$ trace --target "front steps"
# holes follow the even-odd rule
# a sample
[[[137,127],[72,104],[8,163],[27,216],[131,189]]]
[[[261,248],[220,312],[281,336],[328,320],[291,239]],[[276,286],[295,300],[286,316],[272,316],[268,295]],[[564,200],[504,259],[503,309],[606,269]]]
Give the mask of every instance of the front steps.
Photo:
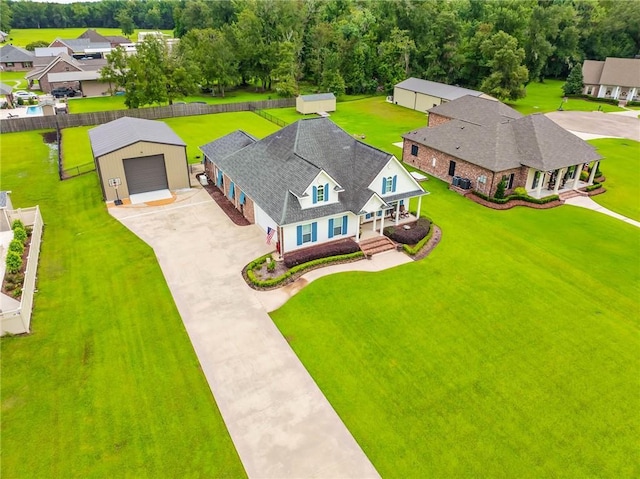
[[[391,240],[385,236],[377,236],[377,237],[361,241],[359,244],[360,248],[367,258],[375,254],[396,249],[396,244]]]
[[[580,196],[584,196],[585,197],[589,196],[587,193],[579,190],[567,190],[569,191],[562,192],[559,194],[559,198],[564,201],[568,199]]]

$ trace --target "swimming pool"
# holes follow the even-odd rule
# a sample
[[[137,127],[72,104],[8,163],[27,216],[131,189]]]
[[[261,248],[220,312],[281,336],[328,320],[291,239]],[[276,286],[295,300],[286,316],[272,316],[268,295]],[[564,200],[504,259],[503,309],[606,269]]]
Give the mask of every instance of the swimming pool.
[[[43,114],[43,110],[41,106],[28,106],[26,111],[26,115],[29,116],[42,116]]]

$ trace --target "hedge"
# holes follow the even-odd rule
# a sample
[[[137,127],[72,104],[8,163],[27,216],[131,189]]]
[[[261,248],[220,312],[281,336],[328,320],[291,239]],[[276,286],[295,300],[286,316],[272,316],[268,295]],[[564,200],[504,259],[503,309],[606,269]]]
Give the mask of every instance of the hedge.
[[[17,253],[18,254],[22,255],[24,252],[25,247],[23,242],[18,239],[13,239],[10,243],[8,249],[8,251],[12,251]]]
[[[584,191],[589,192],[598,189],[602,187],[602,184],[597,182],[595,182],[591,185],[586,187]]]
[[[418,243],[427,236],[430,230],[431,221],[425,218],[421,218],[416,221],[416,226],[410,229],[405,229],[401,226],[392,226],[384,228],[383,234],[394,241],[406,245],[414,245]]]
[[[599,98],[584,94],[580,94],[576,95],[567,95],[568,98],[579,98],[584,99],[595,102],[604,103],[615,105],[618,105],[619,101],[619,100],[607,98]]]
[[[433,235],[434,228],[429,228],[427,235],[423,238],[416,244],[412,246],[405,244],[403,245],[403,249],[408,255],[414,256],[419,253]]]
[[[248,265],[246,271],[247,277],[254,286],[262,288],[267,288],[276,286],[284,282],[293,275],[318,266],[332,263],[365,257],[361,250],[352,253],[316,259],[305,263],[294,266],[282,275],[275,278],[264,280],[257,278],[254,272],[255,267],[262,265],[271,254],[268,254],[255,260]]]
[[[284,264],[289,268],[318,259],[352,253],[356,252],[360,250],[359,245],[349,239],[345,239],[291,252],[284,255]]]
[[[8,272],[13,273],[17,273],[21,268],[23,263],[22,256],[17,253],[13,251],[8,251],[6,258],[6,267]]]
[[[473,194],[487,201],[498,204],[504,204],[512,200],[520,200],[536,204],[545,204],[559,199],[559,195],[552,195],[542,198],[538,199],[527,195],[519,195],[513,194],[501,199],[494,198],[474,190]]]

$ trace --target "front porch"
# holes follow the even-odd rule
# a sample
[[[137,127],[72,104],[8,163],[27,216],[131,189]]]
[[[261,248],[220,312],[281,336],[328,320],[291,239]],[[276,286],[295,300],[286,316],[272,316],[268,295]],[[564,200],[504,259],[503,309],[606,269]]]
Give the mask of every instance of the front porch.
[[[561,168],[549,171],[543,171],[530,168],[526,186],[527,194],[532,197],[538,199],[553,195],[559,195],[573,190],[577,190],[592,185],[599,166],[599,159],[593,163],[589,173],[588,180],[584,181],[580,179],[581,174],[585,167],[590,164],[584,163]]]
[[[395,226],[414,222],[420,217],[422,197],[424,195],[419,195],[418,200],[416,215],[409,213],[407,206],[409,205],[409,198],[391,201],[382,208],[370,213],[363,212],[358,215],[359,221],[359,227],[355,238],[356,242],[369,239],[378,236],[382,236],[385,226],[395,225]]]

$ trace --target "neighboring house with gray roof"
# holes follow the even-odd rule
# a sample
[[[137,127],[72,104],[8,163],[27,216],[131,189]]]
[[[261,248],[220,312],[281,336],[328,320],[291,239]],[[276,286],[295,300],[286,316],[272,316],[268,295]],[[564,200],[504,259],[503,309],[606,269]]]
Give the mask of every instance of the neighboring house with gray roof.
[[[33,66],[33,62],[35,57],[34,53],[20,47],[9,44],[10,45],[5,45],[0,48],[0,69],[7,71],[25,71],[30,70]]]
[[[393,99],[394,104],[424,112],[433,107],[452,100],[468,95],[492,99],[493,98],[481,92],[447,84],[420,79],[411,77],[395,85]]]
[[[624,101],[640,101],[640,58],[629,59],[625,58],[606,57],[605,61],[585,60],[582,67],[584,88],[584,94],[600,98],[606,98]]]
[[[296,111],[302,114],[312,114],[328,112],[332,112],[336,110],[336,96],[332,93],[320,93],[322,94],[301,95],[296,98]]]
[[[134,195],[160,190],[176,190],[190,187],[190,183],[185,143],[165,122],[128,117],[123,117],[89,130],[90,142],[103,193],[103,197],[106,201],[125,200]]]
[[[74,84],[66,80],[61,80],[53,74],[78,72],[97,72],[107,64],[106,59],[95,59],[79,60],[74,58],[66,53],[60,53],[54,57],[45,57],[49,60],[47,64],[33,71],[25,76],[29,83],[29,88],[32,88],[37,81],[40,88],[44,93],[50,93],[52,89],[62,86],[68,86],[78,90],[78,80],[73,80]],[[99,78],[99,74],[92,73],[91,77]],[[109,88],[103,88],[102,92]]]
[[[379,225],[381,235],[385,219],[393,216],[397,222],[404,205],[408,208],[410,198],[420,198],[427,194],[393,155],[359,141],[326,118],[311,118],[298,121],[261,140],[257,140],[244,132],[237,131],[200,147],[205,156],[205,169],[208,175],[250,222],[258,225],[266,232],[273,230],[278,250],[282,254],[306,247],[353,236],[358,242],[363,224],[370,222],[373,230]]]
[[[591,145],[564,129],[542,114],[524,116],[500,102],[471,96],[466,96],[429,110],[428,126],[404,134],[403,157],[404,161],[430,174],[464,189],[473,189],[493,197],[500,181],[505,180],[507,194],[511,194],[516,187],[525,187],[531,196],[541,197],[577,189],[587,185],[580,181],[580,173],[586,163],[597,162],[587,184],[592,184],[597,165],[601,157]]]
[[[4,83],[0,83],[0,104],[7,103],[11,109],[13,106],[13,99],[12,92],[13,88],[11,86]]]

